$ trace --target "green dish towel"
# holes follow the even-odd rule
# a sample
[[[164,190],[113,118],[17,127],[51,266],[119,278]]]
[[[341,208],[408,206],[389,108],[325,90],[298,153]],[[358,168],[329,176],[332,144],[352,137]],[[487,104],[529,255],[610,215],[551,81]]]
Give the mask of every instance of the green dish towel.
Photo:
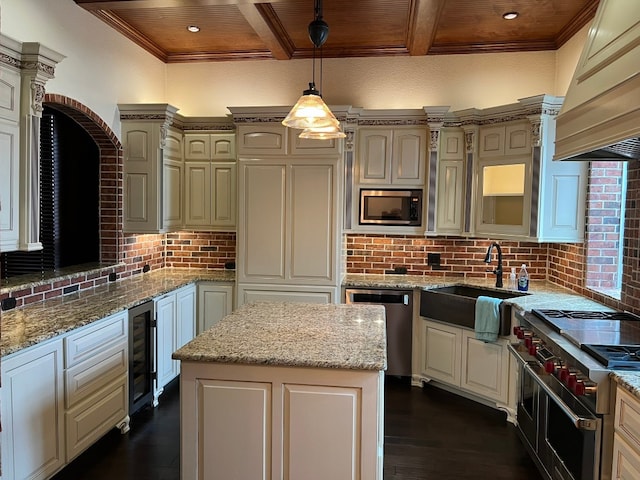
[[[500,323],[500,315],[499,306],[502,299],[485,296],[480,296],[476,299],[475,312],[475,338],[482,341],[489,342],[497,342]]]

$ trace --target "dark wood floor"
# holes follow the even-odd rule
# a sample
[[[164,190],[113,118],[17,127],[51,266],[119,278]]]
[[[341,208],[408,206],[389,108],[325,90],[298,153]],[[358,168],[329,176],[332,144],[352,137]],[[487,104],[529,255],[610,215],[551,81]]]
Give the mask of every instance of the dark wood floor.
[[[404,380],[388,379],[385,391],[385,415],[384,480],[461,480],[468,479],[515,480],[541,480],[534,465],[527,455],[512,425],[505,422],[505,414],[430,386],[421,389],[409,386]],[[53,478],[57,480],[179,480],[179,399],[178,382],[174,381],[165,391],[157,409],[144,409],[132,418],[130,433],[123,436],[116,430],[112,431]]]

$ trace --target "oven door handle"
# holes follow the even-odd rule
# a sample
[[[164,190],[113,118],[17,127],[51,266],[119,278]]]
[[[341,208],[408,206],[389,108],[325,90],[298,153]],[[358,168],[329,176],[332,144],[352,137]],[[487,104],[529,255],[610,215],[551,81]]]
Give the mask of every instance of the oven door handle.
[[[522,366],[524,370],[528,373],[553,401],[573,423],[577,429],[589,431],[596,431],[599,427],[600,420],[596,418],[589,418],[581,417],[574,412],[572,410],[551,388],[542,380],[538,374],[517,351],[511,343],[507,346],[514,356]]]

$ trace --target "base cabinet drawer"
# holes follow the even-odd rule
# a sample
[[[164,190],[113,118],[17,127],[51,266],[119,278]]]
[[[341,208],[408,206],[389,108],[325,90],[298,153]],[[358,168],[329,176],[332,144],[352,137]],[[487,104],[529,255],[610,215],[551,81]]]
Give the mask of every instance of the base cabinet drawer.
[[[65,368],[68,368],[84,360],[93,358],[96,353],[101,351],[108,347],[111,342],[122,340],[127,341],[127,312],[125,311],[113,315],[81,329],[77,332],[69,335],[64,339],[65,357]]]
[[[66,412],[65,416],[66,430],[66,442],[67,462],[69,462],[91,445],[107,432],[113,428],[127,417],[128,395],[127,378],[126,374],[119,377],[118,379]]]
[[[631,480],[640,479],[640,453],[634,450],[621,435],[616,432],[614,436],[613,461],[612,480]]]
[[[126,374],[128,366],[127,353],[128,345],[125,341],[119,343],[85,361],[73,366],[65,371],[65,403],[67,408],[71,407],[75,404],[121,375]]]

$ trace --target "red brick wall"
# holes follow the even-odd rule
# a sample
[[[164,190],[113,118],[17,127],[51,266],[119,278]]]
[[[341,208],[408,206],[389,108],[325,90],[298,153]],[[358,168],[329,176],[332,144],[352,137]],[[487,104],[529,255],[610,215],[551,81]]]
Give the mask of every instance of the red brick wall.
[[[379,274],[396,267],[407,267],[407,274],[420,275],[458,275],[462,277],[480,277],[488,278],[493,276],[487,270],[495,268],[498,261],[494,250],[493,262],[489,265],[483,262],[491,240],[483,239],[462,239],[450,237],[427,238],[420,236],[364,235],[352,234],[347,236],[347,273]],[[505,284],[511,267],[515,267],[518,272],[522,263],[526,264],[531,279],[546,279],[548,245],[544,244],[504,241],[499,243],[502,249]],[[440,253],[441,264],[439,268],[427,264],[428,253]]]
[[[166,234],[166,254],[165,263],[167,267],[190,268],[223,269],[226,262],[235,261],[236,255],[236,235],[232,232],[178,232]]]
[[[614,289],[618,286],[619,246],[620,238],[622,195],[622,178],[623,164],[619,162],[591,162],[587,202],[587,224],[586,239],[587,245],[586,268],[586,286],[605,293],[607,289]]]

